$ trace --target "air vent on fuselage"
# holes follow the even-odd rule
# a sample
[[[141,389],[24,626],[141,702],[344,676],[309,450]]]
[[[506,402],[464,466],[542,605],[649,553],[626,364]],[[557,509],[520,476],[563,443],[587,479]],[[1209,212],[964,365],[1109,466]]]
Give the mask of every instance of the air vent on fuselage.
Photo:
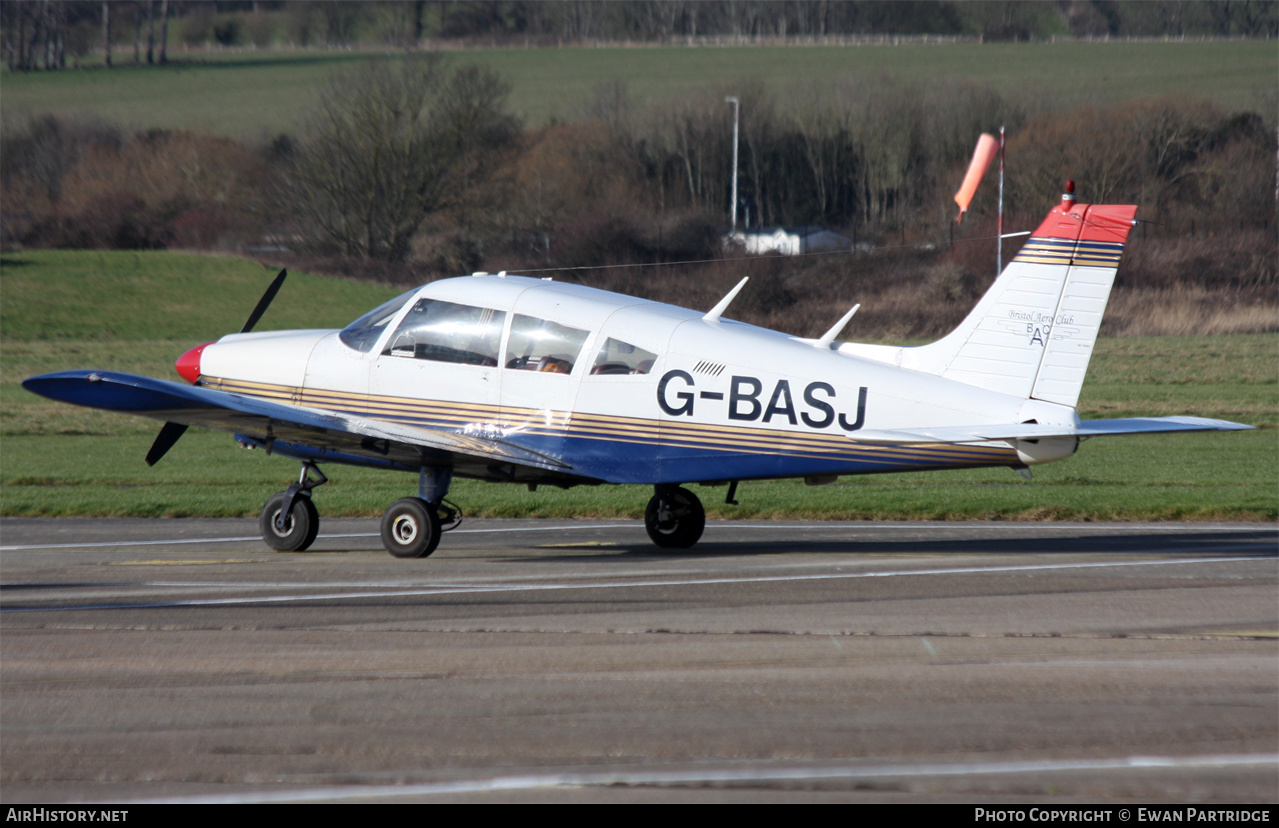
[[[725,364],[718,363],[714,363],[707,361],[700,361],[693,369],[693,373],[700,373],[712,376],[718,376],[726,368]]]

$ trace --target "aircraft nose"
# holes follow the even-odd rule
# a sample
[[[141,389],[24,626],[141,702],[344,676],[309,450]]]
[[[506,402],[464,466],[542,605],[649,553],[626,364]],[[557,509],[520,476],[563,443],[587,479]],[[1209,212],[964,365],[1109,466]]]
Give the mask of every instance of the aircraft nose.
[[[202,353],[208,346],[215,343],[209,342],[192,349],[181,355],[175,363],[175,368],[178,374],[192,384],[197,382],[201,374],[200,365]]]

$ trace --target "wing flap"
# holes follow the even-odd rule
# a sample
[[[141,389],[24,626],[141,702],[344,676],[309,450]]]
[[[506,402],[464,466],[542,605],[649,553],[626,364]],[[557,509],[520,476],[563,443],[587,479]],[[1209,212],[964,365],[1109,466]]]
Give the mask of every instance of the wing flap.
[[[568,471],[571,467],[559,460],[495,439],[358,418],[327,410],[289,406],[226,392],[118,372],[76,370],[41,375],[24,380],[23,387],[36,394],[62,402],[159,419],[171,423],[199,426],[244,435],[262,441],[282,441],[330,448],[357,457],[419,465],[425,459],[441,459],[454,455],[556,471]]]

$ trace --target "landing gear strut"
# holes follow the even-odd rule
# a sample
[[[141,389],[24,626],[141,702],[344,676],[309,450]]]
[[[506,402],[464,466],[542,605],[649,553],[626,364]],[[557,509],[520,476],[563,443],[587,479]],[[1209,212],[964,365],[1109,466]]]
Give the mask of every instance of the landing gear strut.
[[[687,489],[667,485],[656,487],[656,493],[649,502],[645,514],[645,527],[650,538],[660,548],[689,548],[699,540],[705,527],[705,512],[698,498]]]
[[[310,547],[318,535],[319,523],[318,511],[311,499],[311,490],[327,482],[327,479],[314,463],[303,462],[298,482],[268,499],[260,515],[259,526],[264,541],[273,548],[280,551],[303,551]],[[311,478],[313,472],[317,479]]]

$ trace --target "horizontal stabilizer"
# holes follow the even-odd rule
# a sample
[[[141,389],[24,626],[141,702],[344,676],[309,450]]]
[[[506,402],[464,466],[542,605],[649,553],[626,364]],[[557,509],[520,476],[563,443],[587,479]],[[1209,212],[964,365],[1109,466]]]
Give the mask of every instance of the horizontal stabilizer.
[[[1083,438],[1118,435],[1219,430],[1250,430],[1253,426],[1222,420],[1185,416],[1109,419],[1081,421],[1077,426],[1038,425],[1033,423],[894,430],[862,430],[849,435],[854,441],[886,445],[971,443],[1004,440],[1034,440],[1056,437],[1072,437]]]

